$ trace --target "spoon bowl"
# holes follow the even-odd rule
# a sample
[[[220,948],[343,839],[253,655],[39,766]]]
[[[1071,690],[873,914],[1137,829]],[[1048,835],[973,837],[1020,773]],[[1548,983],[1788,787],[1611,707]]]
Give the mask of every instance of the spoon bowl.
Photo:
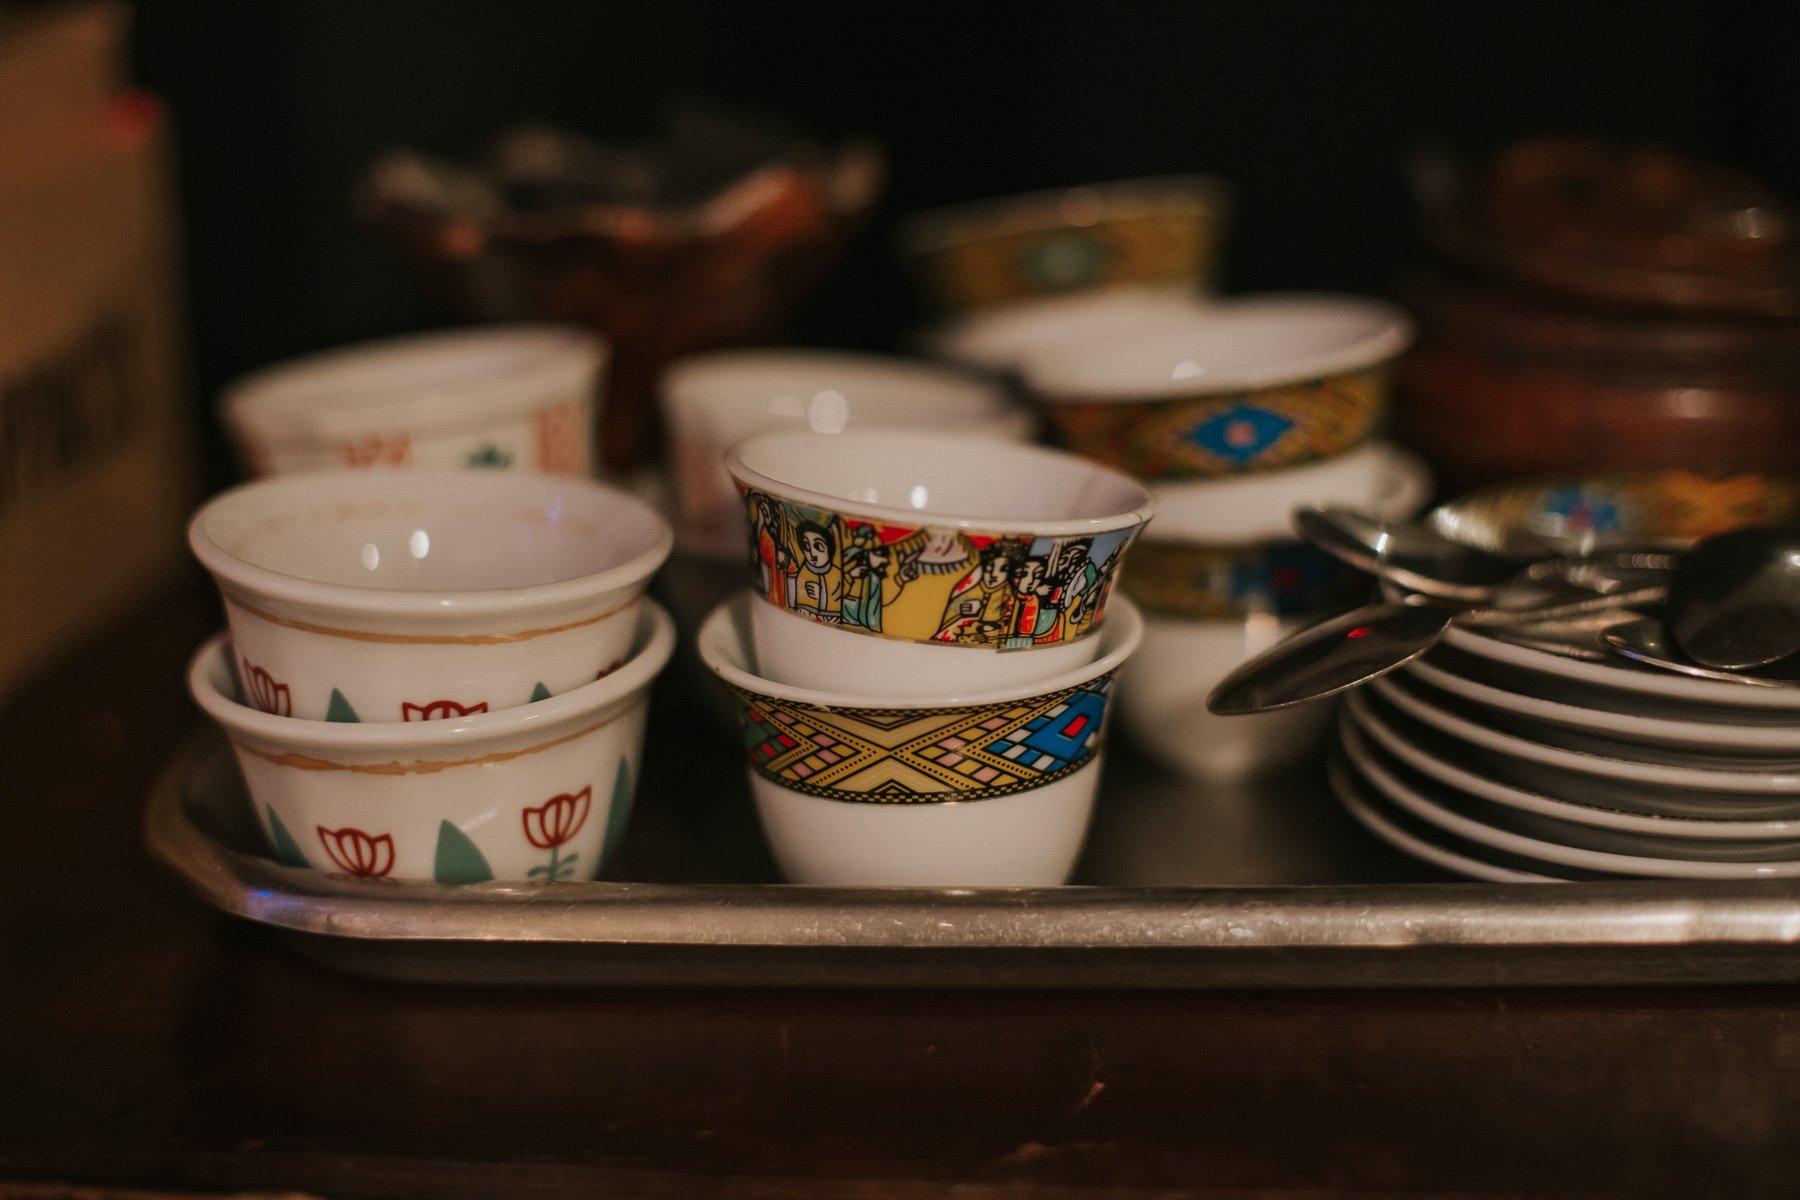
[[[1768,666],[1800,652],[1800,531],[1752,526],[1704,538],[1678,560],[1670,576],[1666,618],[1668,632],[1675,647],[1698,665],[1733,672]]]
[[[1295,531],[1315,546],[1361,570],[1422,595],[1474,604],[1485,600],[1494,588],[1518,576],[1527,563],[1456,542],[1424,525],[1405,521],[1390,521],[1345,508],[1297,508],[1292,518]]]
[[[1770,668],[1759,671],[1733,671],[1710,667],[1688,660],[1669,640],[1662,621],[1654,617],[1645,617],[1611,626],[1601,633],[1601,639],[1612,652],[1635,662],[1694,678],[1769,687],[1800,687],[1800,675],[1771,673]]]

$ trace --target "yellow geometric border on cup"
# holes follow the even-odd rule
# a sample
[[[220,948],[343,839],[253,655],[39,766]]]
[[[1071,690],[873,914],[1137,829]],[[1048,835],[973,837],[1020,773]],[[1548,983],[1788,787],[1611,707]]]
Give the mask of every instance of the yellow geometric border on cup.
[[[741,709],[750,768],[781,787],[832,800],[866,804],[911,805],[982,800],[1029,791],[1057,781],[1086,765],[1099,747],[1113,671],[1080,684],[1032,697],[971,706],[904,708],[851,708],[816,705],[757,693],[727,684]]]
[[[1233,392],[1135,401],[1058,399],[1040,405],[1064,444],[1075,451],[1145,479],[1203,478],[1292,466],[1331,457],[1365,442],[1378,430],[1389,406],[1388,365],[1384,364],[1281,386]]]

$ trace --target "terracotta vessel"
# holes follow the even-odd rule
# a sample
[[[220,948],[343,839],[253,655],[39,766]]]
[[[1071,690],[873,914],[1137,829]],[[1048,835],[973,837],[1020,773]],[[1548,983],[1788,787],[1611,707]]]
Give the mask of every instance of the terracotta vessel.
[[[1577,138],[1523,143],[1498,157],[1462,194],[1439,202],[1428,221],[1438,260],[1411,283],[1406,298],[1419,317],[1419,341],[1397,368],[1394,434],[1428,458],[1448,496],[1506,477],[1612,466],[1676,467],[1712,471],[1791,468],[1800,460],[1800,274],[1794,269],[1789,217],[1760,186],[1740,173],[1653,150],[1616,148]]]

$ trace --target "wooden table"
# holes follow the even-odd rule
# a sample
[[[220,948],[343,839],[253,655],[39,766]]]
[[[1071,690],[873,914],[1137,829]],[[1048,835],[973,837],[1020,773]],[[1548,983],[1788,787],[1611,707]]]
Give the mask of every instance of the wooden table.
[[[205,588],[193,582],[153,604],[0,716],[0,1175],[29,1196],[62,1195],[50,1182],[182,1192],[295,1190],[331,1196],[939,1197],[1040,1196],[1795,1196],[1800,1186],[1800,992],[1792,988],[1138,993],[431,988],[367,981],[300,958],[255,927],[213,913],[147,862],[139,828],[144,790],[195,718],[181,684],[185,656],[220,620]]]

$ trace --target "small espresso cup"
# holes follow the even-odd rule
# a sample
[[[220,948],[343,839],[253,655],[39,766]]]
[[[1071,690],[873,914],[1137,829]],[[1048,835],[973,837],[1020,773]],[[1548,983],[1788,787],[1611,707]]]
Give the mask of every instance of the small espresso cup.
[[[1114,676],[1137,646],[1143,624],[1128,600],[1118,598],[1113,615],[1097,636],[1099,655],[1089,664],[1023,685],[968,696],[938,695],[896,701],[874,680],[855,692],[820,691],[784,684],[754,670],[747,616],[759,601],[744,595],[717,608],[699,631],[698,652],[735,698],[743,723],[750,785],[759,817],[784,877],[793,883],[882,886],[1054,886],[1067,881],[1079,857],[1098,789]]]
[[[918,670],[937,673],[935,686],[960,693],[1042,676],[1091,656],[1087,649],[1068,650],[1100,627],[1126,550],[1153,514],[1150,493],[1137,481],[1080,457],[1042,448],[953,435],[847,431],[841,434],[777,433],[750,438],[728,454],[727,465],[744,498],[751,535],[752,587],[762,609],[756,650],[769,677],[811,686],[856,692],[874,680]],[[825,638],[774,634],[770,617],[798,618],[819,627]]]
[[[1149,481],[1200,479],[1289,467],[1341,454],[1374,436],[1388,412],[1390,363],[1411,343],[1412,323],[1398,308],[1361,297],[1295,294],[1221,301],[1180,321],[1164,321],[1133,335],[1031,353],[1019,367],[1026,387],[1065,446]]]
[[[189,691],[230,740],[249,792],[254,815],[277,862],[357,877],[459,884],[505,879],[545,881],[594,879],[627,826],[639,777],[649,691],[675,646],[674,622],[650,600],[637,610],[623,664],[606,678],[532,705],[420,725],[395,722],[343,724],[287,718],[251,707],[238,685],[237,655],[224,634],[206,643],[190,663]]]
[[[555,325],[498,325],[406,336],[349,346],[282,363],[239,379],[225,390],[219,409],[241,465],[252,477],[346,467],[496,468],[584,476],[592,474],[594,416],[608,344],[590,331]]]
[[[661,403],[673,450],[673,480],[677,497],[677,547],[681,552],[731,558],[740,553],[746,536],[742,506],[724,463],[725,453],[735,444],[757,433],[786,430],[835,433],[848,429],[942,429],[963,435],[1023,442],[1031,437],[1036,417],[995,383],[958,369],[893,357],[828,350],[759,348],[701,353],[670,365],[661,379]]]
[[[456,718],[522,705],[590,684],[626,658],[644,590],[671,548],[669,524],[639,500],[593,481],[518,473],[375,470],[311,473],[271,478],[229,490],[203,505],[189,525],[189,545],[221,590],[246,703],[265,712],[309,720],[403,722]]]

